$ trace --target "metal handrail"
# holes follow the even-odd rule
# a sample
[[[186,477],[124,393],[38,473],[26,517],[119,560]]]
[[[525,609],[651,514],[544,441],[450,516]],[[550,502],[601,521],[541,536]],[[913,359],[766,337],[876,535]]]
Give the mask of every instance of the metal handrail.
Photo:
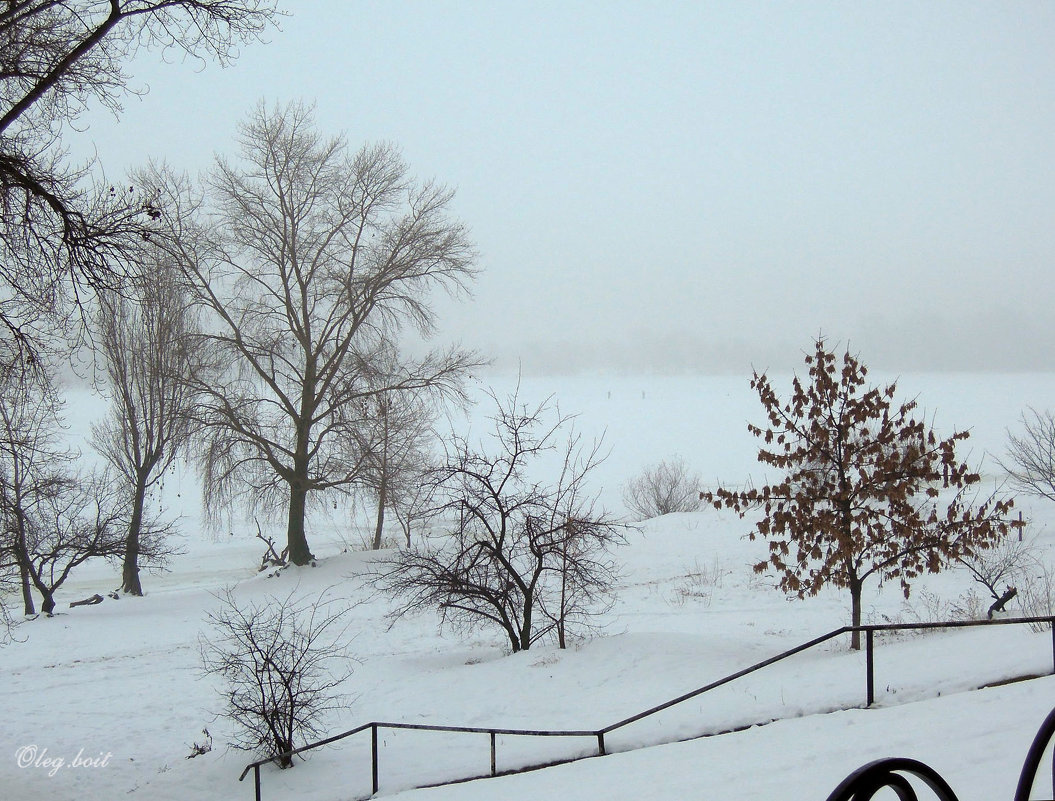
[[[881,788],[893,789],[899,798],[916,800],[917,796],[906,776],[912,776],[928,785],[939,801],[957,801],[957,797],[947,781],[931,767],[917,760],[901,757],[893,757],[874,761],[862,766],[847,776],[828,797],[825,801],[854,801],[858,799],[871,799]],[[1038,777],[1042,758],[1055,738],[1055,708],[1046,717],[1036,734],[1027,753],[1015,792],[1014,801],[1028,801]],[[1053,766],[1052,785],[1055,795],[1055,766]]]
[[[874,624],[841,627],[682,695],[612,724],[595,730],[537,730],[506,728],[453,726],[434,724],[415,724],[374,721],[289,751],[248,764],[239,776],[240,782],[253,770],[256,801],[261,801],[260,766],[335,742],[370,729],[371,733],[372,793],[378,792],[377,732],[379,728],[485,734],[490,735],[491,761],[491,775],[496,776],[496,735],[548,737],[592,737],[597,739],[597,756],[606,756],[605,735],[615,730],[653,715],[847,633],[862,632],[866,633],[866,708],[874,704],[874,633],[886,631],[924,630],[1004,625],[1047,624],[1052,627],[1053,671],[1055,675],[1055,616],[1033,616],[987,620]]]

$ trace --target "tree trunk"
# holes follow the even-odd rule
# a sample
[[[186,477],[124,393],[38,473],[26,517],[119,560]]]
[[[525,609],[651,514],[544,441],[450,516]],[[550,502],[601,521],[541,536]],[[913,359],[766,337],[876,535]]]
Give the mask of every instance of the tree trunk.
[[[375,529],[373,542],[372,546],[374,550],[379,550],[382,545],[382,538],[385,515],[385,511],[387,500],[387,479],[386,470],[382,469],[380,483],[378,490],[378,503]]]
[[[53,594],[49,589],[37,587],[42,594],[42,600],[41,609],[42,613],[50,617],[51,616],[56,605]]]
[[[840,463],[839,468],[841,498],[839,502],[841,537],[842,541],[840,545],[845,554],[844,568],[851,597],[851,625],[856,627],[861,625],[861,614],[862,582],[858,575],[857,568],[852,556],[853,528],[853,516],[852,507],[849,497],[849,485],[844,467]],[[860,632],[856,630],[851,633],[851,649],[858,652],[861,648],[861,641]]]
[[[531,638],[533,603],[531,596],[527,595],[525,597],[522,624],[520,634],[520,649],[525,651],[530,650]]]
[[[144,480],[137,478],[134,490],[133,508],[126,538],[122,572],[122,591],[135,596],[143,596],[139,573],[138,558],[140,551],[140,538],[146,489]]]
[[[32,615],[36,613],[32,592],[31,582],[28,568],[19,556],[19,565],[24,612],[25,615]]]
[[[287,536],[288,558],[295,565],[302,566],[311,563],[314,559],[306,540],[305,524],[306,502],[307,492],[302,485],[291,484],[289,506]]]
[[[568,565],[568,555],[567,534],[565,531],[565,537],[562,547],[561,584],[559,612],[558,619],[556,625],[558,637],[558,647],[561,649],[566,649],[566,636],[565,636],[567,609],[567,587]]]
[[[862,614],[861,604],[862,598],[862,581],[855,579],[851,579],[849,588],[851,596],[851,626],[860,626]],[[861,650],[861,640],[860,631],[852,631],[851,642],[851,649],[857,651]]]
[[[25,519],[18,506],[16,510],[16,523],[14,547],[14,555],[19,568],[23,605],[25,615],[32,615],[36,613],[32,590],[32,579],[30,569],[30,562],[25,534]]]
[[[521,649],[521,643],[518,632],[515,629],[515,627],[510,627],[506,630],[511,642],[512,653],[518,653]]]
[[[309,487],[311,413],[316,383],[316,364],[310,353],[306,355],[303,384],[301,390],[300,413],[295,422],[296,427],[295,434],[296,447],[293,458],[293,479],[290,483],[290,496],[288,512],[287,540],[288,558],[291,563],[298,566],[304,566],[315,560],[307,544],[305,526],[307,492]]]

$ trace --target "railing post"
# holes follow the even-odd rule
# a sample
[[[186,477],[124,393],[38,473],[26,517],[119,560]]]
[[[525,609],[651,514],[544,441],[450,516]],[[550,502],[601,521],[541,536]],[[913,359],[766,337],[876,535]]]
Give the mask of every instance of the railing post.
[[[490,733],[490,761],[491,775],[496,776],[496,733],[492,730]]]
[[[372,723],[371,728],[371,751],[372,773],[372,794],[376,794],[379,788],[378,775],[378,748],[377,725]]]
[[[1049,620],[1050,629],[1052,633],[1053,659],[1053,674],[1055,674],[1055,621]],[[1055,770],[1055,765],[1053,765],[1053,770]]]
[[[260,769],[260,765],[255,765],[254,768],[255,797],[255,801],[261,801],[261,790]]]
[[[597,733],[598,749],[598,755],[602,756],[606,755],[606,750],[605,746],[604,733],[602,730]]]
[[[866,706],[871,707],[874,702],[874,630],[869,627],[866,631],[866,671],[867,699]]]

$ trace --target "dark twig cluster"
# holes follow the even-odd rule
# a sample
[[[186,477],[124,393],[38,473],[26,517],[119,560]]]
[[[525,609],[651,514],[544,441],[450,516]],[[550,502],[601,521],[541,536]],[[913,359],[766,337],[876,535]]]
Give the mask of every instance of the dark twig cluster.
[[[618,573],[608,550],[623,542],[625,527],[598,508],[586,488],[587,479],[600,460],[598,443],[586,448],[573,433],[562,446],[558,439],[569,419],[556,414],[556,422],[546,423],[547,403],[532,407],[521,406],[515,395],[504,404],[496,402],[492,451],[472,448],[466,440],[456,438],[446,464],[432,475],[438,515],[447,525],[381,563],[378,583],[401,602],[397,614],[436,607],[444,621],[459,627],[496,626],[503,630],[513,651],[525,650],[544,637],[551,636],[564,648],[571,631],[586,625],[609,604]],[[552,453],[560,456],[555,484],[537,480],[536,473]]]
[[[339,606],[324,593],[317,598],[297,598],[294,592],[282,598],[269,598],[261,604],[239,602],[229,588],[219,595],[220,607],[208,616],[214,634],[201,640],[201,661],[206,674],[220,677],[225,707],[221,714],[237,724],[231,746],[275,757],[282,767],[291,767],[294,761],[285,753],[321,735],[327,713],[346,707],[346,699],[337,689],[352,672],[347,652],[347,615],[351,608]]]

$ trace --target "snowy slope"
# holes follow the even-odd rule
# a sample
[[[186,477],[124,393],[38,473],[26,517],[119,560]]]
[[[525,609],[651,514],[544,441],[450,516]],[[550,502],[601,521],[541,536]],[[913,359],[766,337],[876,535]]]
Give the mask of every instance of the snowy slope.
[[[183,550],[165,575],[144,577],[148,595],[68,610],[66,602],[115,587],[118,573],[109,564],[87,565],[59,595],[61,615],[20,625],[17,642],[0,650],[5,679],[0,691],[7,722],[0,733],[0,785],[3,798],[101,799],[134,796],[155,799],[252,799],[252,784],[235,780],[252,755],[225,748],[229,724],[214,716],[220,702],[212,680],[199,673],[198,642],[217,589],[233,585],[239,598],[261,600],[295,591],[311,598],[327,587],[351,606],[355,671],[347,683],[348,708],[331,720],[334,733],[371,720],[474,726],[589,729],[606,725],[847,623],[847,600],[834,592],[806,601],[789,601],[749,569],[766,548],[743,538],[745,522],[710,510],[648,521],[617,554],[625,568],[618,603],[605,618],[603,635],[563,651],[547,646],[508,656],[497,633],[462,638],[438,628],[433,613],[389,621],[390,604],[363,581],[373,555],[347,550],[356,537],[340,519],[317,521],[312,542],[321,564],[269,577],[254,572],[261,550],[245,521],[234,521],[234,535],[201,533],[190,477],[170,479],[165,503],[185,513]],[[878,709],[826,712],[864,703],[864,658],[837,640],[609,736],[611,756],[496,780],[407,792],[413,798],[736,798],[823,798],[849,770],[875,756],[901,754],[924,759],[946,774],[963,799],[1010,797],[1028,742],[1055,699],[1051,678],[967,694],[964,690],[1015,675],[1051,670],[1051,635],[1008,626],[999,631],[961,631],[883,640],[877,652]],[[732,464],[749,462],[734,434],[757,411],[743,398],[715,401],[720,391],[701,391],[699,379],[604,379],[574,381],[560,397],[564,409],[583,408],[582,423],[605,429],[613,450],[603,491],[616,498],[622,477],[676,448],[704,471],[741,478]],[[381,793],[489,769],[487,736],[381,733]],[[368,738],[360,736],[317,752],[291,772],[264,768],[264,799],[349,799],[369,794]],[[953,396],[964,410],[987,408],[985,448],[999,448],[1004,413],[1041,399],[1055,384],[1045,375],[1031,383],[1018,376],[1020,403],[990,389],[991,381],[956,378]],[[955,571],[927,580],[906,610],[896,588],[869,594],[871,619],[926,617],[926,598],[951,599],[970,589],[970,577]],[[498,769],[592,752],[595,742],[499,737]],[[698,451],[696,418],[727,402],[728,432]],[[628,749],[775,719],[788,719],[733,734],[637,750]],[[1043,547],[1050,547],[1051,508],[1027,507]],[[196,759],[184,759],[206,725],[215,737],[215,750]],[[78,754],[99,764],[70,767]],[[966,401],[972,385],[988,401]]]

